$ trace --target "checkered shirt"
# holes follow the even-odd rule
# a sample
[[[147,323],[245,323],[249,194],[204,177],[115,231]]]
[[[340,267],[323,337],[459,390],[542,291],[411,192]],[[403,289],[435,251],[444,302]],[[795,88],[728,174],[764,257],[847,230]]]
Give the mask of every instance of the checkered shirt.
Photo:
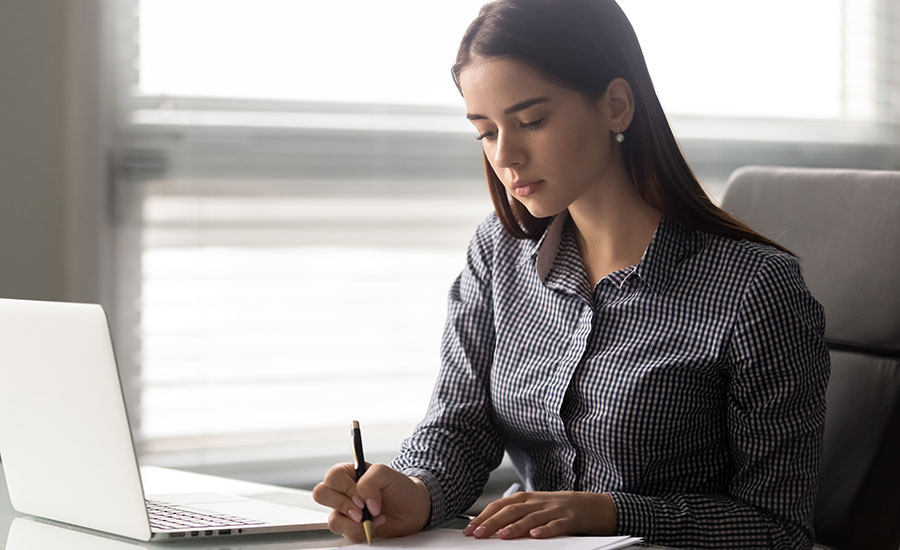
[[[821,450],[829,356],[824,340],[824,311],[805,286],[796,258],[767,245],[699,232],[663,217],[639,264],[610,273],[592,288],[587,279],[569,216],[558,215],[538,241],[509,237],[494,214],[480,225],[469,247],[466,266],[449,291],[448,317],[442,344],[442,367],[425,417],[391,463],[394,468],[422,479],[431,493],[431,526],[469,508],[507,451],[527,490],[609,492],[616,507],[618,532],[668,546],[706,548],[809,548],[813,542],[812,517]]]

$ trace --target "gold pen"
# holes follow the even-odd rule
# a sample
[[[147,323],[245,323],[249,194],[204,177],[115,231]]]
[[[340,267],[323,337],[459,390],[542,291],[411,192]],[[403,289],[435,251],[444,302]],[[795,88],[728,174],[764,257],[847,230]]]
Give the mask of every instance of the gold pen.
[[[366,466],[363,449],[361,432],[358,421],[354,420],[352,423],[352,438],[354,454],[354,463],[357,481],[366,473]],[[368,508],[364,505],[362,511],[362,522],[368,544],[371,545],[372,539],[372,518]]]

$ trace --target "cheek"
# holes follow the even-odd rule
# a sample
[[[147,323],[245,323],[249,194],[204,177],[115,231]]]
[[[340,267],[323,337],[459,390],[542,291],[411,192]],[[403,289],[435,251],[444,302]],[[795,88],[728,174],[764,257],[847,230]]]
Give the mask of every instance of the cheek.
[[[578,132],[580,135],[579,140],[582,147],[583,151],[603,152],[604,146],[609,144],[609,137],[607,133],[600,122],[591,121],[581,125]]]
[[[610,140],[601,127],[596,127],[588,125],[582,125],[578,131],[570,133],[562,145],[567,149],[566,160],[591,175],[607,164],[610,153]]]

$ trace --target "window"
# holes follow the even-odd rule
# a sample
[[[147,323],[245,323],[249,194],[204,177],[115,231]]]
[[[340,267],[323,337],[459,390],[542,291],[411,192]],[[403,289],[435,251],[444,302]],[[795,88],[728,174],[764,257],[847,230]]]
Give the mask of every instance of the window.
[[[347,428],[352,417],[364,422],[370,459],[387,460],[422,415],[437,371],[447,288],[463,265],[466,242],[490,207],[481,171],[480,153],[449,72],[460,36],[482,1],[301,2],[290,0],[141,0],[109,3],[117,29],[120,119],[115,190],[120,278],[117,343],[141,456],[148,462],[236,474],[242,469],[279,471],[277,482],[302,482],[301,465],[316,464],[307,482],[321,475],[321,467],[348,455]],[[896,77],[883,60],[898,49],[884,22],[899,20],[881,0],[762,0],[748,4],[704,1],[620,0],[637,31],[660,96],[691,163],[714,196],[720,194],[726,177],[737,165],[756,163],[890,167],[896,142]]]
[[[666,111],[674,114],[719,117],[802,119],[832,119],[856,116],[869,119],[872,115],[873,66],[872,17],[861,17],[871,2],[857,2],[854,13],[861,27],[845,34],[843,0],[804,0],[725,3],[712,0],[691,0],[679,3],[625,0],[620,2],[633,20],[638,35],[652,38],[643,42],[645,55]]]

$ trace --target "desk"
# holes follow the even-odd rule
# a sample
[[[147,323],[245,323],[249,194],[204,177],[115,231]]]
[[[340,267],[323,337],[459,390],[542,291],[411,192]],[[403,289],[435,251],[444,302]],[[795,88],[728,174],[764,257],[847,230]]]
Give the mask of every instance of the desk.
[[[5,477],[0,474],[0,549],[15,550],[46,550],[59,548],[69,550],[137,550],[141,549],[168,550],[189,549],[246,550],[250,549],[283,550],[323,549],[336,548],[342,544],[342,538],[327,532],[320,532],[226,537],[159,543],[140,542],[41,520],[15,512],[9,502]],[[256,498],[282,504],[316,507],[310,492],[153,467],[143,467],[142,472],[145,488],[151,493],[184,492],[223,492]],[[665,550],[658,546],[641,545],[633,548]],[[9,532],[15,530],[15,538],[9,539]]]

